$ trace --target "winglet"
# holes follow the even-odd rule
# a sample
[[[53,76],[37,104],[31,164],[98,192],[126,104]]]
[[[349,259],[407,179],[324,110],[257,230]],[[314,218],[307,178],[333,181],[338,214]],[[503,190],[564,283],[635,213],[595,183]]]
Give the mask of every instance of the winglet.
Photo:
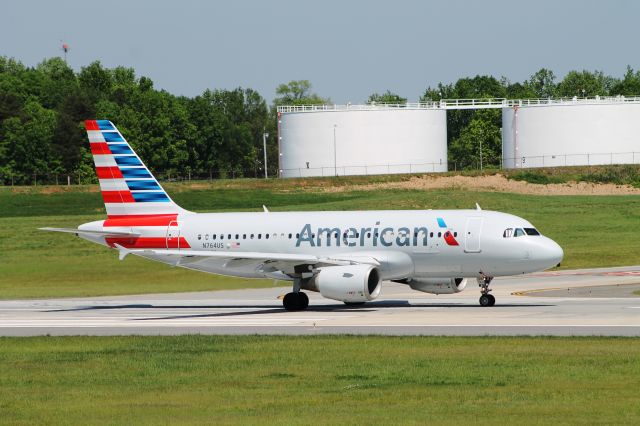
[[[263,209],[265,213],[269,213],[269,212],[268,208],[264,205],[263,204]]]
[[[476,205],[476,210],[482,210],[479,204],[477,202]]]

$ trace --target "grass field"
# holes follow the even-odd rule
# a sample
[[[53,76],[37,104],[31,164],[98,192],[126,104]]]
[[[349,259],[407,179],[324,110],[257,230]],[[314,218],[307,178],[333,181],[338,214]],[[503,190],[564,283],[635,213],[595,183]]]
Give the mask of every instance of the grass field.
[[[309,337],[231,337],[184,336],[178,337],[142,337],[0,338],[0,424],[175,424],[179,423],[320,424],[332,423],[367,424],[427,423],[435,424],[639,424],[640,340],[621,338],[467,338],[315,336]]]
[[[455,189],[425,191],[413,190],[391,190],[336,192],[304,189],[302,182],[315,187],[367,181],[363,178],[337,179],[254,181],[226,181],[188,185],[168,183],[167,190],[180,205],[193,211],[260,211],[264,203],[273,211],[306,210],[417,209],[473,208],[477,201],[485,209],[505,211],[527,218],[545,234],[557,241],[566,250],[562,268],[594,267],[639,264],[640,260],[637,238],[637,227],[640,222],[640,196],[541,196],[470,191]],[[114,252],[69,235],[41,232],[36,229],[43,226],[74,227],[85,222],[104,218],[103,204],[95,186],[64,187],[0,188],[0,298],[75,296],[206,290],[231,288],[272,286],[277,284],[270,280],[245,280],[214,276],[175,268],[133,257],[119,263]],[[375,181],[385,177],[368,178]]]

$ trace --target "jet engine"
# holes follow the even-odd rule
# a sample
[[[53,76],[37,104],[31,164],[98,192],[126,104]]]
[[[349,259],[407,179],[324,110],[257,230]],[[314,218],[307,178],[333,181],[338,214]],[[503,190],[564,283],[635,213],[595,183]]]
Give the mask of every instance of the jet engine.
[[[418,291],[434,294],[448,294],[459,293],[465,289],[467,282],[467,278],[422,278],[420,279],[411,279],[408,283],[411,288]]]
[[[319,291],[323,297],[350,303],[356,303],[370,301],[374,299],[379,295],[381,287],[381,277],[377,268],[370,265],[358,264],[360,265],[336,266],[326,267],[320,268],[319,273],[309,282],[302,286],[309,290]]]

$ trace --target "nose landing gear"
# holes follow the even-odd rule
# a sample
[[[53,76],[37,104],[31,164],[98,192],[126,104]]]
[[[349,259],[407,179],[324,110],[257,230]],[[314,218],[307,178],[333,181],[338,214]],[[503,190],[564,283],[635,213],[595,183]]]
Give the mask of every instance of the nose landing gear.
[[[480,273],[480,277],[477,278],[478,284],[480,288],[481,295],[479,299],[479,302],[482,307],[489,307],[495,305],[495,297],[489,293],[492,291],[489,286],[493,278],[482,273]]]

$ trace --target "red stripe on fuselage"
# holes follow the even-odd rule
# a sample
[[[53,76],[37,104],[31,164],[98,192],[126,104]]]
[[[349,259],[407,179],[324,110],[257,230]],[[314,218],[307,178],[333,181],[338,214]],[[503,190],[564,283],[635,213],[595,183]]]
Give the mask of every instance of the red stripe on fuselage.
[[[101,142],[92,142],[94,143],[90,143],[91,151],[93,155],[96,155],[111,154],[111,152],[109,148],[107,143]]]
[[[100,130],[96,120],[85,120],[85,126],[86,130]]]
[[[163,249],[167,248],[172,249],[187,249],[191,248],[190,246],[184,237],[175,238],[155,237],[107,237],[105,240],[108,245],[112,247],[116,244],[129,249]]]
[[[106,227],[128,227],[151,226],[169,226],[170,223],[177,221],[177,214],[161,215],[155,215],[111,215],[104,221],[103,226]]]
[[[134,203],[135,201],[130,191],[102,191],[103,199],[105,203],[130,203],[128,202]]]
[[[99,179],[122,179],[123,175],[118,167],[96,167],[96,172]]]

